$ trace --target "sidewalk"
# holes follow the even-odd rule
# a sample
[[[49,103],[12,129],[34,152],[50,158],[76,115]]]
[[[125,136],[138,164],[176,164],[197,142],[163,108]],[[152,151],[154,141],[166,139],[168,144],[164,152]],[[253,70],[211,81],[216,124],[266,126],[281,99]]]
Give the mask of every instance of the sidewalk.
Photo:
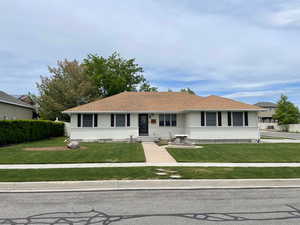
[[[148,163],[176,163],[176,160],[170,155],[166,149],[160,147],[156,144],[153,142],[142,142],[142,144],[144,151],[147,164]]]
[[[122,190],[160,190],[165,189],[169,190],[176,189],[229,189],[252,188],[300,188],[300,179],[221,179],[213,180],[204,179],[200,180],[133,180],[129,181],[123,180],[88,181],[72,181],[50,182],[0,182],[0,193],[15,192],[50,192],[73,191],[99,191]]]
[[[0,169],[37,169],[72,168],[94,168],[117,167],[300,167],[300,163],[178,163],[173,163],[82,163],[72,164],[74,163],[66,164],[0,164]]]

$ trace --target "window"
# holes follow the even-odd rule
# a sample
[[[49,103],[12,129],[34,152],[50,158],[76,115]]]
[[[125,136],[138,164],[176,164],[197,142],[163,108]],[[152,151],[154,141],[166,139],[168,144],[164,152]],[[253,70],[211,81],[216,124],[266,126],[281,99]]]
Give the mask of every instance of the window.
[[[77,127],[81,127],[81,114],[77,114]]]
[[[222,126],[222,112],[218,112],[218,126]]]
[[[233,122],[233,126],[243,126],[243,112],[233,112],[232,114]]]
[[[247,126],[248,126],[248,112],[244,112],[244,125]]]
[[[125,127],[125,114],[116,114],[116,127]]]
[[[171,117],[171,125],[173,126],[177,126],[177,115],[176,114],[172,114]]]
[[[205,126],[205,113],[203,112],[201,112],[201,126]]]
[[[206,126],[216,126],[216,113],[214,112],[206,112]]]
[[[114,127],[114,114],[111,114],[111,127]]]
[[[227,114],[228,126],[231,126],[232,124],[232,113],[231,112],[227,112]]]
[[[82,121],[83,122],[82,125],[84,127],[93,127],[93,114],[83,114]]]
[[[94,114],[94,127],[97,127],[98,125],[98,114]]]
[[[159,114],[159,126],[173,126],[173,127],[177,126],[177,115],[175,114]]]
[[[127,127],[130,127],[130,114],[127,114]]]
[[[170,126],[171,124],[171,117],[170,119],[171,115],[169,114],[165,114],[165,126]]]
[[[159,114],[159,126],[164,126],[165,125],[164,121],[165,115],[163,114]]]

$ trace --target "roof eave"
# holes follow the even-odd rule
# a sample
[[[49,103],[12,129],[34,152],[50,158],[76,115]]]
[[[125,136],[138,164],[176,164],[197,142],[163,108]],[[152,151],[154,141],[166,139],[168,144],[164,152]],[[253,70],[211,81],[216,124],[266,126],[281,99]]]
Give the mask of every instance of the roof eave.
[[[0,99],[0,102],[12,105],[21,106],[19,107],[28,108],[34,110],[34,107],[29,105],[28,106],[20,104],[7,101]]]
[[[93,110],[87,111],[64,111],[61,113],[65,114],[69,114],[88,113],[162,113],[166,112],[171,113],[181,113],[188,112],[207,111],[250,111],[254,112],[263,111],[267,111],[264,109],[189,109],[187,110],[154,110],[148,111],[150,110],[136,111],[128,111],[124,110],[118,111],[97,111]]]

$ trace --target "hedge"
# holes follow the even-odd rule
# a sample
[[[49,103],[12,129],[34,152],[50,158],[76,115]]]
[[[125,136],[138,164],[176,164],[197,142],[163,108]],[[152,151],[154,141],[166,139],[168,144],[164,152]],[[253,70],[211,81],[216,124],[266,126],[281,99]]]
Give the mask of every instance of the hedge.
[[[0,123],[0,145],[12,144],[32,141],[44,139],[52,137],[64,136],[64,123],[60,122],[56,122],[44,120],[2,120]]]

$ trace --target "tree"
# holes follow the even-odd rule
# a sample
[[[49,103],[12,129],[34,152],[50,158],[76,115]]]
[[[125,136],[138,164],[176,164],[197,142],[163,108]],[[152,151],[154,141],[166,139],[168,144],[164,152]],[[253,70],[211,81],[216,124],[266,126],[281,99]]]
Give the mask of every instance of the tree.
[[[54,120],[57,116],[61,120],[68,120],[68,116],[61,113],[63,110],[82,104],[87,103],[99,97],[100,97],[97,87],[91,79],[86,75],[84,66],[77,61],[76,60],[72,61],[65,60],[57,62],[57,67],[48,67],[49,72],[52,74],[50,77],[41,77],[41,82],[36,84],[40,94],[38,101],[40,117],[44,119]]]
[[[181,92],[186,92],[190,94],[196,95],[194,91],[193,91],[189,88],[184,88],[179,91]]]
[[[156,87],[151,87],[150,83],[147,81],[145,82],[140,86],[139,91],[142,92],[157,92],[158,90],[158,88]]]
[[[300,115],[298,107],[295,106],[292,102],[288,101],[288,97],[284,95],[281,95],[281,97],[277,104],[277,106],[278,106],[274,115],[273,116],[274,119],[278,120],[279,125],[281,125],[294,124],[299,122]]]
[[[86,69],[86,72],[90,78],[94,81],[98,89],[101,96],[105,97],[120,93],[124,91],[138,91],[138,86],[140,86],[142,91],[154,91],[158,89],[152,88],[146,80],[143,75],[143,68],[136,64],[134,59],[124,59],[116,52],[107,58],[101,56],[90,54],[85,58],[83,63]]]

